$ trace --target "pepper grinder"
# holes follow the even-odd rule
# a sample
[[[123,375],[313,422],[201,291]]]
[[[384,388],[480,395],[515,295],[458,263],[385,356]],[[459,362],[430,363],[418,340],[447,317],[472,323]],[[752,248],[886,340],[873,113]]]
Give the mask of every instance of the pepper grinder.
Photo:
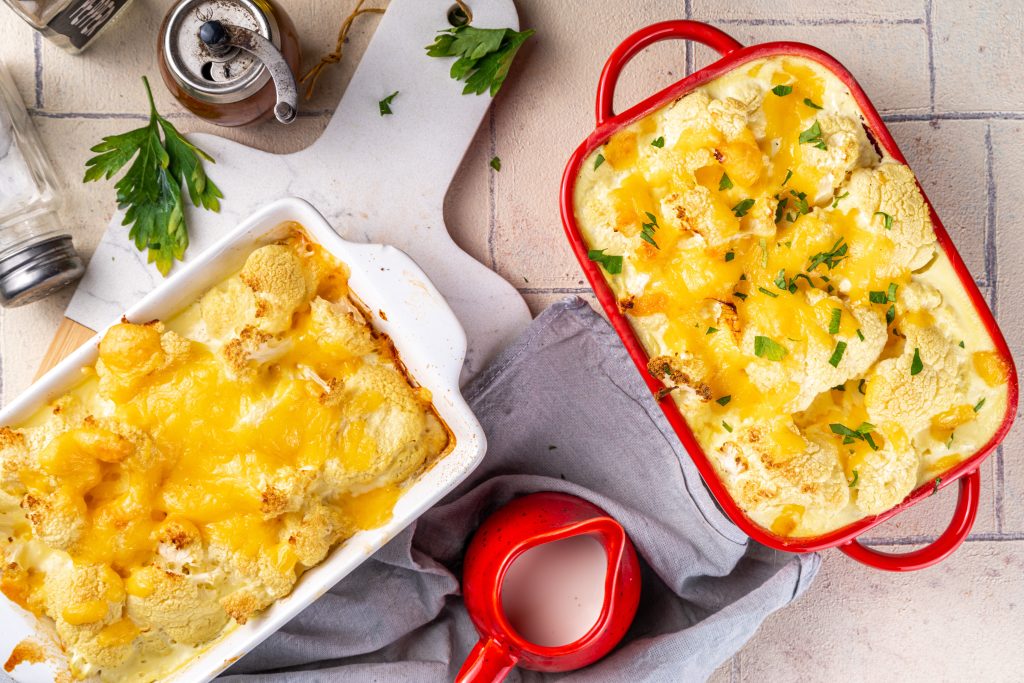
[[[198,116],[222,126],[240,126],[264,120],[273,115],[279,122],[287,124],[294,120],[297,112],[297,88],[295,78],[300,56],[297,34],[292,22],[282,10],[266,0],[182,0],[173,7],[165,18],[159,31],[158,54],[161,74],[166,85],[180,103]]]

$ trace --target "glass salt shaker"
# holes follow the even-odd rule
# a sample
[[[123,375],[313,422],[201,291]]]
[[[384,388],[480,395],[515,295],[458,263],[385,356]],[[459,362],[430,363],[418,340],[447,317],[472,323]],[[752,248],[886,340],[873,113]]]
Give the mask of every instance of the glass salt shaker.
[[[84,271],[84,265],[73,245],[71,236],[62,230],[56,213],[61,204],[54,172],[43,150],[36,132],[13,81],[4,66],[0,63],[0,305],[7,307],[19,306],[45,297],[79,279]]]
[[[53,42],[70,53],[79,53],[91,44],[101,32],[116,18],[123,15],[123,11],[133,0],[1,0],[24,20]]]

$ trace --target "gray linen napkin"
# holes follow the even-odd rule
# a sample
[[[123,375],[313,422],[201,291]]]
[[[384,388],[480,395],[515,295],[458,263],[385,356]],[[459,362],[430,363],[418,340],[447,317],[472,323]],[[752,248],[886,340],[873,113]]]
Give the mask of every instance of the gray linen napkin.
[[[701,681],[744,644],[766,617],[805,591],[821,564],[817,555],[791,555],[770,550],[749,540],[720,512],[610,326],[580,298],[559,302],[537,318],[528,330],[466,389],[465,395],[488,435],[489,450],[483,463],[462,485],[291,622],[231,668],[222,681],[451,681],[478,637],[458,597],[464,545],[483,518],[515,496],[542,490],[566,491],[594,502],[623,524],[643,561],[643,590],[638,614],[622,645],[603,660],[581,671],[562,675],[567,681]],[[515,669],[507,681],[545,681],[542,674]]]

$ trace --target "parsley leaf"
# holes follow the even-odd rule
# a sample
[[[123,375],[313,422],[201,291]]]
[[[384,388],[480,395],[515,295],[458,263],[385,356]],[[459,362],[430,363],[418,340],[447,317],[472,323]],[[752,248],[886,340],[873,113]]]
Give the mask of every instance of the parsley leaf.
[[[772,88],[772,93],[780,97],[786,96],[790,94],[793,90],[792,86],[788,85],[780,84]]]
[[[859,380],[858,385],[858,392],[863,395],[867,392],[865,388],[866,384],[866,380],[862,378],[862,379]]]
[[[169,272],[175,260],[182,259],[189,243],[182,196],[183,182],[193,205],[217,212],[220,207],[221,190],[206,176],[203,161],[214,162],[209,155],[186,140],[169,121],[157,113],[147,77],[142,77],[150,107],[150,117],[147,125],[123,134],[108,136],[90,150],[97,155],[87,160],[83,182],[109,179],[134,158],[131,165],[115,186],[118,206],[127,210],[121,225],[130,225],[129,235],[139,251],[148,250],[148,258],[164,276]]]
[[[379,112],[381,116],[392,115],[393,112],[390,106],[394,99],[399,94],[399,90],[395,92],[379,101]]]
[[[664,148],[665,140],[663,136],[660,136],[651,141],[651,145],[657,148]]]
[[[871,303],[880,303],[882,304],[887,303],[888,300],[886,292],[874,290],[869,292],[869,299]]]
[[[731,395],[726,395],[716,400],[719,405],[724,406],[728,404],[731,400]]]
[[[806,130],[801,132],[798,140],[800,144],[810,144],[818,148],[823,150],[827,149],[826,145],[823,139],[819,122],[815,120],[814,124]]]
[[[853,443],[857,440],[865,441],[874,451],[879,448],[871,436],[871,432],[876,428],[873,424],[866,422],[862,422],[856,429],[852,429],[840,423],[832,423],[829,425],[832,432],[836,434],[844,437],[843,442],[845,444]]]
[[[714,327],[709,326],[706,331],[706,335],[709,335],[714,333],[718,331],[718,329]]]
[[[756,202],[753,198],[748,198],[741,201],[731,209],[736,217],[742,217],[746,215]]]
[[[832,246],[830,250],[826,252],[820,252],[812,256],[809,261],[806,270],[809,272],[814,270],[820,265],[824,263],[829,271],[845,258],[848,250],[848,245],[844,242],[844,238],[840,237]]]
[[[779,223],[782,219],[786,207],[788,202],[788,198],[781,198],[778,203],[776,208],[775,213],[774,219],[775,223]]]
[[[915,348],[910,370],[911,377],[912,376],[916,375],[922,371],[923,367],[923,363],[920,357],[919,350],[918,348]]]
[[[735,257],[735,253],[732,251],[730,251],[726,253],[724,258],[725,262],[729,262],[732,261]]]
[[[727,432],[731,433],[733,430],[732,426],[728,423],[723,420],[722,422],[722,426],[726,429]]]
[[[463,94],[482,94],[489,91],[492,97],[499,91],[508,74],[516,53],[527,39],[535,33],[532,29],[519,32],[509,29],[485,29],[464,25],[440,31],[433,44],[426,47],[427,55],[433,57],[459,57],[451,66],[450,75],[455,81],[466,81]]]
[[[782,183],[782,186],[785,186],[790,179],[792,177],[793,173],[791,169],[787,169],[787,173]]]
[[[894,321],[895,317],[895,307],[893,303],[887,310],[886,315],[886,324],[889,325]]]
[[[613,275],[621,273],[622,269],[623,259],[622,255],[608,255],[604,253],[604,249],[592,249],[588,251],[588,260],[599,263],[608,273]]]
[[[605,161],[603,154],[599,153],[596,158],[593,166],[593,170],[597,170]]]
[[[767,289],[759,286],[758,291],[772,298],[777,298],[778,294]]]
[[[731,188],[735,185],[733,183],[726,173],[723,172],[719,185],[719,191],[723,191]]]
[[[876,211],[872,216],[877,216],[879,215],[883,217],[883,222],[885,230],[891,230],[893,225],[893,216],[887,213],[879,211]]]
[[[959,343],[960,348],[965,348],[965,344],[963,340],[962,339]]]
[[[888,302],[895,302],[895,297],[898,286],[896,283],[891,282],[887,288],[886,297]]]
[[[841,360],[847,347],[847,343],[843,341],[838,341],[832,355],[829,360],[829,364],[837,368]]]
[[[642,223],[642,230],[640,236],[643,240],[658,249],[661,249],[655,240],[654,241],[653,235],[659,226],[658,225],[656,216],[649,212],[644,212],[650,221],[647,223]]]
[[[853,488],[857,485],[859,478],[859,473],[857,469],[852,470],[854,476],[853,477],[849,484],[849,488]]]
[[[978,413],[986,402],[986,398],[981,398],[973,407],[973,412]]]
[[[498,156],[494,156],[490,161],[489,164],[494,170],[500,172],[501,168],[501,161]]]
[[[834,209],[838,207],[839,201],[848,197],[850,193],[847,192],[842,195],[836,196],[832,204],[832,208]]]
[[[831,317],[829,327],[829,334],[835,334],[839,333],[842,311],[842,310],[838,308],[833,308],[831,312]]]
[[[814,102],[809,98],[804,98],[803,103],[808,107],[819,110],[823,109],[823,107],[819,105]]]
[[[787,349],[770,338],[765,336],[755,336],[754,351],[756,356],[774,361],[781,361],[788,353]]]
[[[863,333],[859,327],[856,331],[856,333],[860,341],[865,341],[865,337]]]
[[[796,207],[801,215],[809,214],[810,210],[809,205],[806,199],[807,195],[803,192],[798,192],[794,190],[790,190],[790,194],[798,201]]]

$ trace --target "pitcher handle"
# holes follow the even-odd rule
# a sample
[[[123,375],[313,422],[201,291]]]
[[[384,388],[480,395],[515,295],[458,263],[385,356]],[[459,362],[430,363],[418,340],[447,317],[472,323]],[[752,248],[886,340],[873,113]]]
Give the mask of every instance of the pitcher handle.
[[[503,644],[492,638],[482,637],[471,651],[455,679],[456,683],[500,683],[516,663],[516,659]]]

